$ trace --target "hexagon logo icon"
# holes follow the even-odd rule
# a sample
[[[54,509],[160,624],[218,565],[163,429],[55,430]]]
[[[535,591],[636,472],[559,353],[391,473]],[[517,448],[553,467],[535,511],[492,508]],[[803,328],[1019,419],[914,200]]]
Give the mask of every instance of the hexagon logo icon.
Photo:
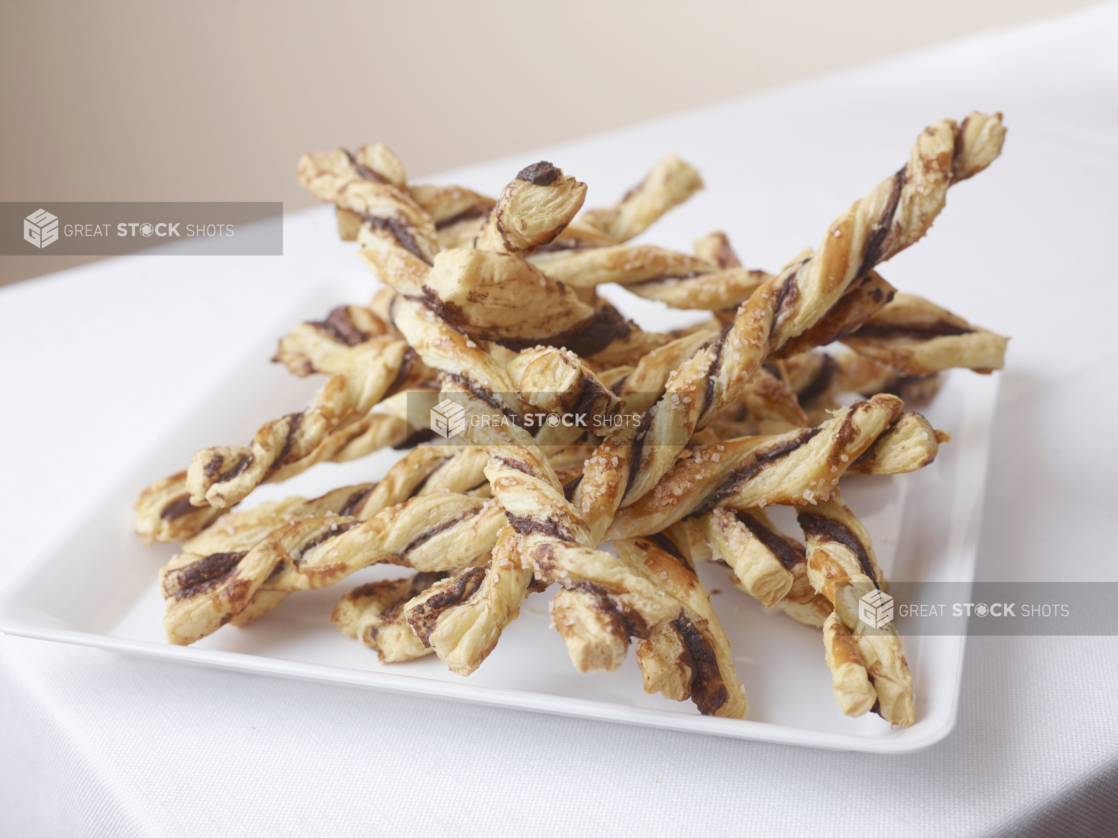
[[[466,411],[464,406],[448,398],[437,404],[430,412],[430,429],[445,439],[454,438],[466,430]]]
[[[892,621],[894,613],[894,601],[892,597],[880,590],[875,589],[859,599],[859,617],[861,621],[876,629],[882,629]]]
[[[24,240],[41,249],[46,247],[58,239],[59,235],[58,231],[59,223],[57,217],[43,209],[39,209],[24,219],[23,232]]]

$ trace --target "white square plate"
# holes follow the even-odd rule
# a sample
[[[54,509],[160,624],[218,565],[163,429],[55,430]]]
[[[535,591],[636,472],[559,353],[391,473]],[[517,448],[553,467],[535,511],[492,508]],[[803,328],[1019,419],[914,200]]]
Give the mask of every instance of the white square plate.
[[[912,752],[941,740],[954,728],[965,638],[958,636],[903,636],[903,620],[898,622],[917,691],[917,723],[907,730],[893,729],[873,713],[856,720],[842,716],[833,697],[819,632],[769,611],[730,585],[723,569],[709,564],[699,570],[733,645],[735,662],[750,704],[746,721],[701,717],[692,705],[645,694],[633,653],[616,673],[583,675],[572,668],[560,638],[548,628],[547,594],[532,594],[487,661],[468,679],[453,675],[434,656],[404,664],[380,665],[374,652],[337,631],[328,621],[333,606],[344,593],[363,582],[402,575],[398,568],[369,568],[330,588],[294,595],[266,617],[244,628],[227,627],[191,647],[168,646],[161,630],[164,605],[156,584],[157,569],[176,551],[173,545],[142,546],[132,532],[132,505],[139,487],[184,467],[198,447],[247,442],[261,423],[304,405],[323,379],[298,379],[268,362],[278,337],[301,320],[322,315],[336,304],[368,299],[368,283],[341,279],[322,286],[286,320],[264,334],[258,348],[155,450],[140,458],[121,484],[105,488],[100,506],[35,558],[0,594],[0,630],[13,634],[98,647],[176,661],[580,717],[716,735],[817,747],[887,753]],[[914,474],[895,477],[850,477],[843,480],[843,497],[870,529],[882,568],[892,581],[972,581],[997,379],[956,370],[926,413],[933,424],[954,434],[934,464]],[[260,487],[245,506],[294,494],[314,496],[337,486],[378,479],[400,454],[389,450],[354,463],[321,465],[284,484]],[[673,328],[697,316],[669,311],[611,287],[604,292],[647,329]],[[798,533],[792,517],[773,516],[790,533]]]

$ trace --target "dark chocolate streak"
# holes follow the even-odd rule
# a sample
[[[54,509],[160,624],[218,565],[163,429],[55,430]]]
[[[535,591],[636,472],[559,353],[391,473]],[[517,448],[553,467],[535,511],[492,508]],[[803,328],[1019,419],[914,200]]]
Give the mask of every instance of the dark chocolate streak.
[[[926,340],[943,336],[955,336],[975,333],[974,329],[966,328],[945,320],[941,320],[928,324],[915,324],[911,325],[897,324],[864,324],[850,336],[857,337],[886,338],[902,337],[920,340]]]
[[[407,616],[408,622],[426,647],[430,646],[429,638],[442,611],[459,604],[471,598],[480,587],[488,570],[483,567],[475,567],[467,570],[455,578],[446,589],[432,596],[409,611]]]
[[[360,526],[361,522],[350,522],[334,525],[335,528],[305,542],[300,549],[300,558],[294,562],[296,567],[300,566],[308,553],[325,542],[337,537],[350,530]]]
[[[419,360],[419,356],[413,348],[409,347],[405,352],[402,361],[395,377],[385,392],[385,398],[395,394],[406,384],[411,373],[416,364]]]
[[[547,253],[587,249],[592,246],[580,240],[568,238],[566,239],[558,239],[537,248],[535,253]]]
[[[662,533],[656,533],[646,537],[651,541],[656,544],[659,548],[670,555],[682,564],[687,565],[688,563],[675,544],[667,536]]]
[[[572,501],[576,490],[583,479],[584,474],[581,474],[563,486],[563,490],[566,500]]]
[[[475,384],[464,377],[453,373],[444,373],[447,379],[455,381],[464,387],[476,397],[504,415],[514,424],[519,427],[525,427],[523,418],[503,405],[491,394],[483,388]]]
[[[309,325],[327,333],[336,340],[350,346],[354,346],[365,341],[369,338],[355,326],[349,314],[347,304],[332,309],[324,321],[310,321]]]
[[[246,551],[217,553],[205,557],[194,563],[180,570],[180,588],[175,593],[176,600],[194,596],[207,592],[215,587],[235,571],[240,560],[246,555]]]
[[[297,432],[303,419],[303,412],[288,414],[289,425],[284,444],[280,452],[270,466],[269,471],[279,468],[290,453],[293,443],[294,436]],[[228,477],[223,477],[222,480],[230,479]]]
[[[577,391],[579,395],[569,412],[577,416],[586,416],[588,421],[600,405],[603,409],[608,404],[610,392],[593,378],[583,373],[580,376]]]
[[[408,543],[398,554],[402,558],[407,556],[410,552],[437,535],[472,517],[478,515],[481,510],[478,508],[465,513],[428,529]]]
[[[216,483],[221,483],[229,481],[247,469],[252,463],[254,459],[253,455],[242,455],[229,471],[217,478]]]
[[[350,163],[354,166],[359,176],[365,179],[384,184],[389,183],[386,179],[373,170],[359,163],[353,153],[343,149],[348,158]]]
[[[819,427],[803,430],[796,438],[778,443],[763,451],[754,454],[751,461],[743,467],[730,473],[727,477],[691,515],[702,515],[714,509],[723,498],[733,494],[745,483],[759,472],[768,464],[784,457],[806,444],[820,432]]]
[[[531,468],[524,463],[514,459],[495,454],[492,457],[500,462],[507,467],[521,472],[532,477],[533,472]]]
[[[880,258],[882,248],[892,228],[893,220],[907,176],[906,171],[908,167],[903,167],[894,174],[892,191],[883,214],[872,228],[867,237],[863,260],[856,274],[856,278],[861,278],[876,266]]]
[[[161,519],[165,521],[172,521],[197,509],[207,507],[194,507],[190,502],[190,497],[188,493],[176,499],[167,504],[163,509],[160,515]]]
[[[560,175],[560,170],[547,161],[540,161],[523,169],[517,174],[516,179],[533,183],[533,184],[542,186],[549,185],[555,181]]]
[[[704,413],[709,409],[712,403],[716,377],[719,373],[722,361],[722,353],[727,335],[731,328],[726,326],[713,349],[713,356],[707,372],[707,379],[704,391],[704,401],[702,407]]]
[[[806,536],[837,543],[855,555],[864,574],[869,577],[876,587],[879,587],[872,563],[865,547],[857,537],[845,524],[832,518],[801,511],[796,517]]]
[[[641,639],[647,639],[650,633],[648,625],[643,618],[635,611],[628,609],[612,600],[609,591],[601,585],[585,580],[581,580],[565,587],[586,593],[595,598],[598,609],[609,618],[617,635],[627,637],[637,637]]]
[[[380,614],[379,619],[383,626],[396,620],[406,603],[430,587],[448,576],[447,572],[419,572],[410,579],[404,594],[390,603]]]
[[[386,231],[396,240],[398,244],[424,262],[429,265],[433,264],[422,252],[416,240],[409,229],[407,223],[397,217],[381,218],[369,215],[362,216],[362,221],[374,229]]]
[[[796,394],[801,406],[805,408],[811,407],[815,401],[821,397],[830,387],[837,369],[837,363],[830,354],[822,354],[823,360],[816,374],[800,392]]]
[[[615,340],[628,337],[632,331],[631,326],[613,306],[604,303],[597,311],[594,321],[583,330],[563,339],[558,345],[571,350],[582,357],[588,357],[603,349]]]
[[[412,429],[403,441],[391,446],[393,450],[405,450],[427,442],[437,437],[435,433],[431,428]]]
[[[778,290],[774,305],[773,321],[774,325],[786,307],[790,307],[797,301],[799,294],[799,290],[796,281],[798,267],[796,272],[789,275]]]
[[[800,563],[806,561],[806,553],[803,549],[793,545],[752,516],[744,512],[738,512],[735,517],[771,552],[776,556],[786,570],[790,570]]]
[[[894,379],[883,387],[880,392],[882,393],[894,395],[904,398],[906,390],[911,386],[927,381],[936,377],[939,373],[932,373],[927,375],[915,376],[899,376]]]
[[[853,440],[857,433],[853,422],[856,412],[869,403],[865,402],[858,402],[848,410],[831,445],[828,450],[827,459],[828,464],[832,469],[832,473],[837,473],[840,469],[842,453]]]
[[[515,339],[493,339],[496,343],[516,351],[538,346],[549,346],[569,349],[582,357],[590,356],[602,350],[614,340],[627,337],[632,331],[630,324],[609,304],[602,304],[593,317],[576,325],[572,330],[548,337],[534,337]],[[440,315],[447,319],[441,307],[436,303]]]
[[[644,444],[650,428],[653,416],[651,409],[643,414],[637,428],[630,458],[629,472],[623,497],[631,488],[642,463]]]
[[[678,634],[691,659],[692,680],[691,687],[691,698],[702,715],[713,715],[728,699],[728,694],[719,669],[716,655],[710,643],[687,618],[682,610],[679,615],[671,624]]]
[[[466,220],[470,220],[488,215],[489,210],[480,206],[474,206],[463,211],[451,217],[435,222],[436,230],[440,230]]]
[[[545,534],[565,543],[576,543],[574,538],[568,533],[556,522],[549,519],[539,520],[525,516],[516,516],[506,511],[506,516],[510,524],[517,533],[524,535],[539,533]]]
[[[377,484],[374,483],[368,487],[357,491],[350,496],[339,510],[338,515],[345,517],[352,517],[359,513],[368,498],[375,489]]]

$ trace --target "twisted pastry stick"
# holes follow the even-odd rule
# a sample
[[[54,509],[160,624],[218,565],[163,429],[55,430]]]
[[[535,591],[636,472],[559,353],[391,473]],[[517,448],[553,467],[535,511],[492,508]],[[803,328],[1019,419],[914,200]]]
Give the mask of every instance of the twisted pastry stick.
[[[903,402],[894,396],[882,394],[843,410],[818,428],[801,429],[774,436],[749,437],[693,448],[690,457],[681,460],[650,493],[618,514],[605,536],[614,539],[654,533],[690,515],[701,515],[719,507],[745,509],[777,504],[811,503],[830,497],[840,478],[870,446],[902,417]],[[590,460],[580,488],[584,489],[601,457],[597,455]],[[894,461],[879,454],[872,462]]]
[[[444,249],[471,246],[486,218],[496,203],[494,199],[457,186],[441,186],[419,185],[410,187],[409,194],[434,222],[439,246]]]
[[[730,651],[730,643],[711,605],[709,594],[691,569],[680,563],[670,542],[638,538],[617,541],[614,545],[619,558],[631,569],[658,585],[683,604],[679,616],[670,622],[662,623],[637,642],[637,658],[643,674],[645,691],[650,694],[660,693],[676,701],[692,700],[703,714],[735,718],[743,718],[747,708],[743,687],[737,676]]]
[[[877,696],[858,645],[833,609],[830,598],[812,587],[811,577],[818,582],[821,554],[815,553],[816,565],[810,572],[805,547],[776,529],[762,510],[738,511],[716,510],[695,520],[683,537],[695,541],[694,534],[705,538],[710,551],[706,557],[727,564],[734,584],[769,607],[775,606],[802,623],[823,629],[826,662],[832,674],[833,690],[844,714],[861,716],[875,704]],[[860,541],[850,534],[842,539],[865,555],[863,560],[877,584],[884,582],[864,528],[854,519]],[[809,523],[812,533],[836,533],[835,524],[830,529]],[[676,524],[674,535],[678,538],[682,524]],[[853,518],[848,511],[844,518],[849,524]],[[816,534],[816,546],[823,536]]]
[[[987,330],[972,326],[965,320],[915,295],[897,294],[893,301],[867,320],[852,334],[842,338],[842,342],[856,352],[909,376],[925,376],[954,367],[966,367],[982,374],[1004,367],[1004,356],[1008,339]]]
[[[868,319],[878,313],[892,301],[897,290],[875,271],[871,271],[861,280],[857,282],[813,325],[802,333],[794,337],[772,354],[773,358],[786,358],[814,348],[827,345],[849,334],[860,326]]]
[[[480,568],[471,568],[432,586],[405,606],[404,616],[423,646],[431,648],[452,672],[465,676],[475,671],[494,649],[503,629],[519,615],[520,604],[530,591],[543,589],[533,586],[532,570],[520,566],[518,536],[511,527],[506,527],[498,538],[489,563]],[[548,457],[561,480],[573,479],[581,471],[581,462],[593,449],[573,446]]]
[[[521,562],[530,562],[535,577],[543,583],[560,583],[565,589],[556,596],[552,610],[564,619],[556,621],[574,663],[582,671],[617,668],[632,635],[646,640],[658,631],[662,623],[681,618],[691,621],[680,601],[609,554],[592,549],[589,530],[564,495],[563,487],[550,464],[538,455],[525,431],[512,423],[467,422],[467,433],[474,444],[484,444],[491,458],[486,470],[495,496],[505,508],[509,524],[518,536]],[[710,685],[692,693],[712,700],[699,708],[704,713],[737,713],[740,707],[729,688],[722,690]],[[460,393],[469,411],[482,415],[493,415],[489,397],[449,377],[444,382],[444,391]],[[702,670],[702,677],[714,677],[709,667]],[[435,360],[424,355],[430,365]]]
[[[186,470],[154,482],[142,490],[136,503],[135,531],[146,545],[153,542],[170,543],[187,539],[211,525],[224,509],[208,505],[195,507],[191,502]],[[271,472],[263,482],[282,482],[320,462],[346,462],[358,459],[384,447],[404,444],[409,436],[406,420],[385,414],[370,414],[358,421],[326,436],[310,454]]]
[[[443,572],[419,573],[407,578],[370,583],[359,587],[344,596],[331,614],[331,620],[344,635],[360,640],[366,646],[376,651],[382,664],[415,659],[429,654],[431,649],[423,645],[406,621],[403,610],[408,601],[418,596],[446,576]]]
[[[570,351],[543,347],[521,352],[507,368],[522,400],[546,413],[558,416],[568,415],[585,421],[585,427],[599,436],[605,436],[604,431],[621,411],[623,402],[606,385],[576,354]]]
[[[169,642],[186,646],[208,635],[241,613],[259,591],[287,593],[330,586],[361,568],[384,561],[426,571],[446,571],[477,563],[487,557],[505,520],[495,502],[448,493],[423,495],[389,508],[363,522],[355,518],[333,515],[301,519],[274,533],[248,551],[199,556],[187,553],[175,557],[160,573],[160,582],[168,607],[164,622]]]
[[[466,677],[475,671],[494,649],[504,628],[519,615],[520,604],[532,588],[532,570],[520,566],[518,551],[518,536],[511,526],[506,526],[498,538],[490,562],[484,566],[467,569],[452,577],[436,583],[405,605],[404,616],[420,645],[427,650],[433,650],[452,672]]]
[[[863,715],[873,708],[878,699],[864,660],[855,641],[837,613],[833,611],[824,619],[823,630],[826,663],[832,674],[833,691],[840,708],[845,715],[856,717]]]
[[[807,626],[821,628],[833,609],[829,601],[815,592],[807,578],[806,551],[804,545],[777,529],[762,509],[729,512],[725,510],[716,510],[700,518],[681,521],[665,529],[663,533],[693,561],[712,561],[726,566],[732,585],[757,599],[757,587],[752,580],[765,578],[766,570],[778,565],[791,574],[792,583],[785,596],[771,606]],[[740,528],[749,533],[728,531],[718,542],[704,534],[715,527]],[[732,514],[736,519],[736,525],[725,517]]]
[[[649,245],[634,246],[618,245],[587,250],[543,253],[532,257],[532,263],[549,276],[573,287],[582,289],[615,282],[637,296],[662,302],[674,308],[715,310],[737,305],[749,297],[771,274],[739,267],[720,270],[716,265],[698,257]]]
[[[657,161],[643,181],[625,194],[619,202],[610,207],[591,210],[584,213],[580,220],[584,226],[596,229],[618,242],[625,242],[638,235],[668,211],[682,203],[703,187],[701,178],[697,171],[673,154]]]
[[[856,393],[868,397],[884,391],[899,396],[908,404],[911,395],[929,387],[910,387],[910,382],[924,382],[938,384],[939,379],[913,379],[903,377],[890,368],[852,352],[844,352],[833,355],[818,350],[791,356],[772,365],[806,410],[811,410],[821,405],[833,409],[835,398],[842,393]]]
[[[191,504],[224,508],[239,502],[274,472],[309,456],[331,434],[363,418],[385,397],[405,389],[430,374],[424,369],[416,370],[416,356],[404,340],[381,338],[357,346],[367,363],[362,374],[332,376],[305,410],[266,423],[256,434],[251,445],[203,449],[195,454],[186,475]]]
[[[184,552],[206,557],[219,553],[230,553],[252,549],[267,536],[303,518],[334,515],[365,521],[387,508],[423,494],[438,492],[456,492],[486,499],[489,493],[483,469],[487,458],[480,449],[433,447],[424,446],[410,452],[393,466],[379,483],[343,487],[310,501],[295,497],[246,510],[227,513],[208,529],[183,544]],[[278,606],[288,595],[282,591],[258,591],[245,608],[231,619],[232,625],[245,625]]]
[[[333,373],[354,368],[352,349],[373,339],[390,335],[394,330],[369,308],[355,305],[343,305],[335,308],[321,321],[309,321],[302,323],[280,340],[276,354],[272,360],[283,364],[294,374],[301,377],[314,373]]]
[[[641,435],[622,505],[631,505],[650,491],[669,470],[693,432],[708,423],[736,397],[767,356],[820,320],[857,280],[867,275],[877,265],[920,239],[942,208],[948,186],[983,169],[999,154],[1004,131],[999,116],[972,114],[962,126],[943,119],[919,136],[907,165],[843,213],[831,226],[820,249],[763,284],[739,310],[733,325],[715,346],[697,353],[677,370],[662,401],[646,414],[647,426]]]
[[[879,587],[880,576],[869,533],[842,502],[841,496],[837,491],[831,500],[809,507],[797,507],[798,518],[807,538],[808,560],[808,577],[813,587],[833,604],[837,618],[850,634],[861,659],[840,655],[836,663],[852,664],[854,668],[833,669],[837,697],[845,713],[865,712],[866,695],[857,677],[857,664],[862,663],[869,674],[877,699],[874,709],[890,723],[908,727],[915,722],[915,714],[912,681],[899,639],[892,623],[876,629],[863,623],[859,616],[858,600]],[[830,643],[842,640],[842,632],[835,637],[827,636]],[[828,659],[835,658],[834,649],[828,648]]]
[[[583,331],[595,322],[597,315],[594,307],[582,301],[572,287],[546,276],[523,259],[512,255],[457,248],[440,254],[424,282],[424,295],[444,320],[478,340],[494,340],[516,350],[562,336],[570,336]],[[532,305],[524,306],[525,299],[532,299]]]
[[[541,343],[569,345],[586,356],[607,346],[614,338],[627,336],[631,329],[609,304],[591,306],[573,290],[544,276],[521,258],[539,245],[554,239],[569,223],[585,197],[585,186],[545,161],[525,169],[505,188],[478,239],[476,249],[457,248],[417,262],[406,240],[381,237],[377,243],[379,261],[372,266],[381,279],[403,294],[426,297],[438,314],[476,340],[496,340],[516,350]],[[525,291],[531,293],[537,304],[528,310],[521,305]],[[339,197],[328,188],[320,194],[335,198]]]
[[[601,380],[619,379],[612,387],[624,401],[627,411],[644,412],[662,395],[675,368],[699,349],[714,344],[719,338],[718,333],[710,331],[706,323],[700,328],[669,343],[654,349],[641,358],[635,367],[627,370],[603,370]],[[762,369],[743,388],[733,409],[740,408],[739,421],[747,414],[755,419],[768,420],[779,420],[791,426],[803,426],[807,419],[794,394],[782,381],[767,370]],[[567,399],[573,399],[575,394],[567,394]]]
[[[251,509],[230,511],[223,515],[210,527],[183,543],[184,551],[201,555],[250,549],[271,533],[299,519],[334,514],[364,521],[387,508],[421,495],[439,492],[450,492],[488,498],[488,484],[483,471],[488,458],[481,449],[472,447],[420,446],[409,452],[392,466],[380,481],[341,487],[309,501],[298,496],[262,504]]]
[[[327,154],[308,154],[299,159],[298,181],[316,197],[354,214],[362,220],[357,236],[362,247],[361,256],[375,273],[382,277],[391,276],[396,287],[418,292],[427,270],[439,250],[437,232],[431,219],[411,196],[377,172],[362,165],[348,152],[340,150]]]
[[[554,240],[561,230],[568,226],[583,205],[587,189],[586,184],[564,175],[561,170],[545,160],[521,169],[513,181],[505,187],[494,208],[490,213],[474,245],[478,250],[517,255],[526,255]]]
[[[735,583],[769,609],[784,600],[791,590],[794,579],[791,569],[800,555],[791,547],[784,549],[778,545],[778,539],[765,539],[757,535],[754,530],[768,532],[744,511],[736,513],[730,510],[717,509],[696,519],[694,523],[698,531],[709,543],[713,557],[728,565]]]

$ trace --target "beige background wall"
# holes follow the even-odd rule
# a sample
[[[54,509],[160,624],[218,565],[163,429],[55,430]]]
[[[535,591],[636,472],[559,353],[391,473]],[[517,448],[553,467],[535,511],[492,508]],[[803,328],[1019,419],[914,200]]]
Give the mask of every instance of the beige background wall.
[[[283,201],[287,212],[313,204],[293,180],[298,154],[381,139],[398,151],[413,177],[633,123],[657,115],[777,86],[982,30],[1015,27],[1090,6],[1092,0],[856,0],[757,0],[565,2],[351,2],[80,2],[0,0],[0,200]],[[88,257],[0,257],[0,285],[79,264]]]

